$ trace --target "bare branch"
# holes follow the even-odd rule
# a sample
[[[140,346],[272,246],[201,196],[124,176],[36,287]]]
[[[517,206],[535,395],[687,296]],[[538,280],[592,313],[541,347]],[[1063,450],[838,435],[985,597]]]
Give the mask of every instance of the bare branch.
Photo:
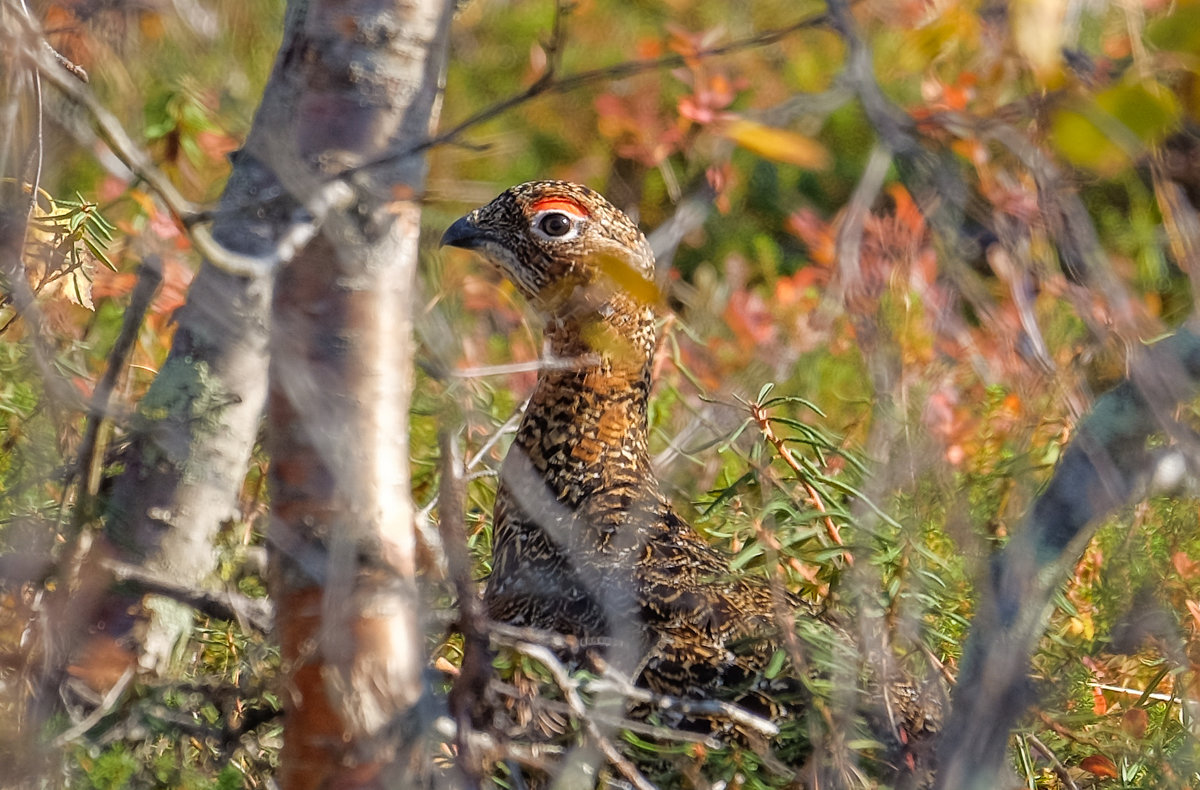
[[[651,59],[631,61],[580,72],[555,79],[550,69],[525,90],[475,113],[441,133],[401,149],[387,152],[340,173],[339,177],[343,178],[365,169],[383,166],[435,146],[455,141],[461,134],[535,98],[545,95],[566,93],[594,83],[622,79],[646,72],[674,68],[684,65],[690,60],[712,58],[776,43],[797,32],[826,24],[829,20],[826,14],[809,16],[784,26],[752,35],[723,45],[701,49],[689,54],[671,54]],[[562,14],[556,14],[556,29]]]
[[[1066,768],[1054,753],[1037,736],[1032,733],[1026,733],[1024,737],[1028,743],[1039,751],[1051,762],[1054,772],[1067,790],[1079,790],[1078,786],[1071,777]]]
[[[75,518],[77,526],[94,515],[89,504],[98,492],[103,465],[103,448],[102,431],[110,418],[110,404],[112,393],[120,376],[124,370],[144,318],[162,279],[161,262],[156,256],[150,256],[139,266],[136,283],[125,311],[120,332],[109,354],[105,371],[93,392],[87,428],[77,456],[76,470],[81,480],[81,495],[76,504]]]
[[[147,184],[182,221],[196,214],[196,207],[182,196],[162,171],[155,167],[149,154],[134,143],[125,131],[118,119],[102,105],[88,88],[81,84],[74,74],[65,70],[46,45],[44,37],[32,20],[25,18],[22,22],[22,29],[8,39],[26,59],[35,66],[45,79],[64,95],[85,109],[95,121],[97,130],[113,152],[136,176]]]
[[[140,566],[116,560],[109,559],[102,562],[103,567],[111,573],[116,581],[132,583],[145,592],[161,595],[186,604],[192,608],[214,618],[238,622],[245,628],[251,628],[264,634],[271,630],[273,618],[273,606],[269,600],[251,598],[231,591],[223,593],[185,586],[174,580],[162,577]]]
[[[603,732],[590,714],[579,693],[579,683],[569,675],[566,668],[549,649],[541,645],[519,642],[514,645],[517,651],[541,663],[549,672],[562,692],[572,712],[581,723],[588,735],[612,766],[638,790],[656,790],[653,784],[649,782],[633,764],[623,755]]]
[[[457,762],[472,787],[480,787],[483,779],[478,762],[472,755],[472,744],[468,736],[476,719],[482,719],[481,710],[488,683],[492,676],[491,655],[486,627],[486,617],[471,575],[471,566],[465,531],[465,494],[461,448],[445,424],[438,433],[442,472],[439,494],[439,528],[448,568],[458,598],[459,624],[463,639],[463,655],[460,672],[449,694],[449,706],[456,723]]]
[[[54,739],[54,744],[60,747],[71,743],[86,733],[102,720],[113,709],[133,678],[135,671],[134,666],[129,666],[107,692],[98,705],[83,719],[62,733]]]
[[[773,737],[779,734],[779,727],[773,722],[734,704],[716,699],[688,699],[654,693],[634,685],[629,679],[614,669],[606,666],[603,678],[586,682],[583,686],[586,690],[597,692],[614,690],[630,701],[648,705],[664,712],[678,713],[686,717],[710,718],[726,720],[751,731],[757,732],[767,737]]]

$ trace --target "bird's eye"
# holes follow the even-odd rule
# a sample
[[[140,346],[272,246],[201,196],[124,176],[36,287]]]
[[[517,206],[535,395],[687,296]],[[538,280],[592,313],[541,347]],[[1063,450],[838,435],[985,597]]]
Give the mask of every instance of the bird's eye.
[[[555,238],[560,238],[566,236],[572,229],[572,224],[571,219],[568,215],[558,212],[546,212],[538,223],[538,228],[547,236]]]

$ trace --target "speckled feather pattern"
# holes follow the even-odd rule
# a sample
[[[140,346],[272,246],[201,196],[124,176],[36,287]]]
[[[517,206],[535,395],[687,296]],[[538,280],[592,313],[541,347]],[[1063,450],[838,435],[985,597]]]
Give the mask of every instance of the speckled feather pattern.
[[[453,224],[442,242],[478,251],[506,273],[545,318],[548,355],[511,448],[502,465],[494,512],[493,567],[483,593],[487,611],[495,620],[554,631],[607,646],[604,659],[627,670],[656,692],[693,697],[720,696],[776,716],[778,694],[803,705],[804,684],[786,676],[767,682],[762,673],[779,644],[774,597],[764,579],[732,573],[728,561],[674,512],[659,490],[647,449],[647,407],[655,342],[654,256],[645,238],[633,222],[594,191],[568,182],[540,181],[515,186]],[[862,691],[860,709],[877,741],[886,745],[887,759],[913,788],[927,786],[945,698],[939,687],[912,681],[888,660]],[[854,638],[833,620],[820,618],[852,646]]]
[[[543,368],[501,472],[493,520],[493,567],[483,595],[491,618],[586,639],[626,638],[632,629],[639,643],[641,681],[662,693],[699,694],[762,664],[773,631],[771,592],[763,582],[730,573],[728,559],[710,546],[665,502],[652,470],[647,447],[647,399],[655,344],[655,307],[632,293],[624,274],[612,275],[613,262],[649,285],[653,282],[654,258],[644,235],[624,214],[591,189],[553,180],[515,186],[471,213],[447,232],[446,243],[473,248],[501,268],[541,312],[553,364]],[[574,223],[569,240],[549,238],[535,224],[543,207],[562,209]],[[764,640],[768,644],[736,656],[730,646]]]

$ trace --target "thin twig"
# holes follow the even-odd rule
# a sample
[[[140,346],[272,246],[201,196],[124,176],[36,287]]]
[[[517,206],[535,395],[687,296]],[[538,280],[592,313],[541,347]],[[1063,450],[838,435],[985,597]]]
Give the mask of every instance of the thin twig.
[[[710,749],[720,749],[722,745],[718,739],[709,735],[650,724],[625,717],[610,715],[594,709],[591,713],[597,722],[660,740],[700,744]],[[514,700],[528,701],[529,697],[528,693],[510,684],[493,679],[489,686],[492,691]],[[564,703],[557,700],[538,697],[535,704],[548,711],[567,716],[571,714],[570,708]],[[648,692],[634,687],[636,692],[648,696],[653,696]],[[593,689],[593,681],[585,685],[585,690]],[[601,686],[599,690],[612,690],[612,687]],[[629,699],[637,701],[632,695]]]
[[[82,720],[55,738],[54,745],[60,747],[69,744],[89,731],[114,708],[121,695],[134,677],[134,666],[128,666],[118,680],[107,692],[98,705]]]
[[[346,202],[350,193],[344,179],[333,179],[305,197],[305,221],[293,221],[268,255],[254,256],[238,253],[218,243],[210,230],[197,224],[212,219],[212,213],[202,211],[179,192],[164,172],[155,166],[148,152],[134,142],[117,118],[103,106],[90,89],[62,67],[46,48],[17,37],[13,37],[22,55],[36,66],[41,75],[67,98],[82,107],[91,117],[98,134],[116,158],[150,188],[188,231],[193,246],[205,259],[222,269],[241,276],[260,276],[290,261],[314,236],[324,216]],[[45,42],[42,34],[30,20],[24,20],[24,36],[35,42]],[[254,206],[260,206],[269,201],[259,198]]]
[[[808,473],[799,463],[785,443],[774,431],[768,411],[757,403],[749,403],[751,414],[764,438],[775,448],[777,453],[797,475],[797,479],[805,490],[808,502],[822,515],[827,534],[836,545],[845,546],[840,534],[840,529],[829,514],[819,493],[807,480]],[[853,565],[853,557],[847,550],[842,555],[848,565]]]
[[[638,790],[656,790],[653,784],[649,782],[633,764],[623,755],[603,732],[589,712],[579,693],[579,683],[570,676],[566,668],[549,649],[543,646],[529,643],[520,642],[513,646],[520,653],[539,662],[551,675],[562,692],[566,701],[572,712],[578,719],[586,732],[614,768]]]
[[[723,700],[709,699],[694,700],[654,693],[634,685],[628,678],[607,666],[603,678],[583,683],[585,690],[598,692],[614,690],[627,699],[631,701],[654,707],[665,712],[675,712],[689,717],[720,718],[770,737],[778,735],[779,729],[776,724],[741,707]]]
[[[112,559],[102,559],[99,566],[110,573],[115,581],[130,583],[143,591],[160,595],[176,600],[211,617],[237,622],[245,629],[253,629],[261,633],[270,631],[273,618],[273,610],[270,602],[265,599],[250,598],[239,593],[204,590],[182,585],[172,579],[168,579],[155,574],[142,567]]]
[[[1042,710],[1037,710],[1035,713],[1036,717],[1047,727],[1060,736],[1074,742],[1094,748],[1099,750],[1105,747],[1096,739],[1087,736],[1081,735],[1053,719],[1049,714]]]
[[[482,708],[488,683],[492,676],[492,659],[486,627],[486,617],[473,580],[465,530],[465,489],[461,449],[448,427],[439,429],[438,440],[441,457],[441,480],[439,488],[439,532],[449,573],[458,598],[459,627],[463,636],[463,655],[460,671],[448,695],[450,711],[457,725],[456,744],[458,750],[457,763],[469,787],[480,788],[484,778],[479,761],[475,759],[470,734]],[[458,424],[449,419],[447,424]]]
[[[724,719],[770,736],[779,733],[775,724],[732,703],[712,699],[696,700],[655,693],[637,686],[627,677],[605,664],[602,678],[585,682],[584,688],[591,690],[614,690],[630,701],[667,711],[678,712],[682,715]],[[487,625],[494,641],[514,648],[522,644],[536,644],[549,650],[578,652],[587,648],[611,646],[608,639],[580,640],[554,632],[511,625],[491,620]]]
[[[161,263],[157,256],[148,256],[138,269],[136,282],[126,309],[119,334],[109,354],[105,371],[93,392],[87,426],[77,457],[75,472],[80,475],[81,489],[76,512],[78,525],[81,518],[89,518],[91,507],[81,506],[92,501],[99,489],[100,475],[103,469],[103,448],[100,441],[101,429],[108,422],[111,397],[117,382],[126,365],[145,315],[162,280]]]
[[[862,280],[861,269],[861,251],[865,222],[872,206],[881,191],[888,171],[892,163],[892,155],[887,147],[877,142],[873,148],[866,165],[849,202],[842,212],[842,217],[836,235],[835,246],[839,277],[837,285],[837,293],[825,301],[822,312],[831,315],[834,310],[850,307],[853,314],[861,312],[854,310],[855,305],[861,302]]]
[[[515,430],[528,404],[528,398],[489,438],[467,462],[466,469],[470,470],[476,467],[504,435]]]
[[[1066,768],[1053,752],[1035,735],[1027,732],[1024,736],[1027,742],[1034,747],[1046,757],[1050,762],[1055,773],[1068,790],[1079,790],[1078,786],[1071,777]]]
[[[464,132],[542,95],[567,93],[595,82],[624,79],[644,72],[675,68],[685,65],[690,61],[717,57],[778,42],[797,32],[827,23],[828,15],[818,13],[784,26],[749,36],[723,45],[700,49],[692,53],[666,55],[651,59],[630,61],[576,73],[559,79],[547,79],[548,71],[526,89],[483,110],[477,112],[441,133],[401,149],[384,153],[339,173],[341,179],[362,170],[387,165],[395,161],[409,157],[435,146],[451,142]]]
[[[31,74],[33,82],[34,96],[34,136],[32,156],[33,160],[33,172],[30,182],[30,197],[26,215],[26,222],[20,248],[23,252],[26,248],[29,224],[33,219],[37,201],[43,165],[44,147],[43,95],[41,79],[35,68]],[[20,6],[26,20],[32,19],[25,0],[20,0]]]
[[[116,117],[105,108],[88,88],[80,83],[75,75],[63,69],[59,61],[43,48],[44,37],[32,20],[24,19],[22,35],[9,38],[20,47],[20,53],[30,60],[47,80],[67,97],[84,108],[93,117],[98,132],[112,151],[137,177],[145,182],[164,202],[177,217],[186,218],[197,212],[194,205],[182,196],[163,172],[153,165],[150,155],[134,143]]]

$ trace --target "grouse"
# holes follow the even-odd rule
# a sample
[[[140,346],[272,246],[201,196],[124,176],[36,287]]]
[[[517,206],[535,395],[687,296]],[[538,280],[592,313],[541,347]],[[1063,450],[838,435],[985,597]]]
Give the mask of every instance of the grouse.
[[[710,546],[665,500],[650,464],[647,411],[656,334],[654,255],[644,235],[626,215],[590,188],[563,181],[536,181],[515,186],[451,224],[440,243],[476,251],[499,268],[542,315],[548,351],[512,446],[502,464],[494,508],[492,569],[483,593],[487,613],[493,620],[561,633],[606,646],[605,657],[657,693],[708,698],[720,689],[747,688],[763,671],[780,642],[774,611],[800,605],[790,597],[780,603],[765,580],[731,573],[729,558]],[[924,711],[898,718],[931,726]],[[910,688],[901,683],[893,688],[908,697]]]
[[[549,353],[501,471],[494,509],[492,570],[483,594],[487,612],[495,620],[568,634],[582,641],[606,642],[609,654],[624,646],[623,664],[652,690],[689,696],[709,693],[745,662],[729,650],[735,641],[756,639],[774,630],[770,588],[730,572],[728,561],[676,514],[661,492],[650,463],[647,442],[647,406],[655,341],[654,257],[646,238],[628,217],[591,189],[563,181],[539,181],[516,186],[455,222],[442,237],[442,244],[476,250],[499,267],[543,316]]]

